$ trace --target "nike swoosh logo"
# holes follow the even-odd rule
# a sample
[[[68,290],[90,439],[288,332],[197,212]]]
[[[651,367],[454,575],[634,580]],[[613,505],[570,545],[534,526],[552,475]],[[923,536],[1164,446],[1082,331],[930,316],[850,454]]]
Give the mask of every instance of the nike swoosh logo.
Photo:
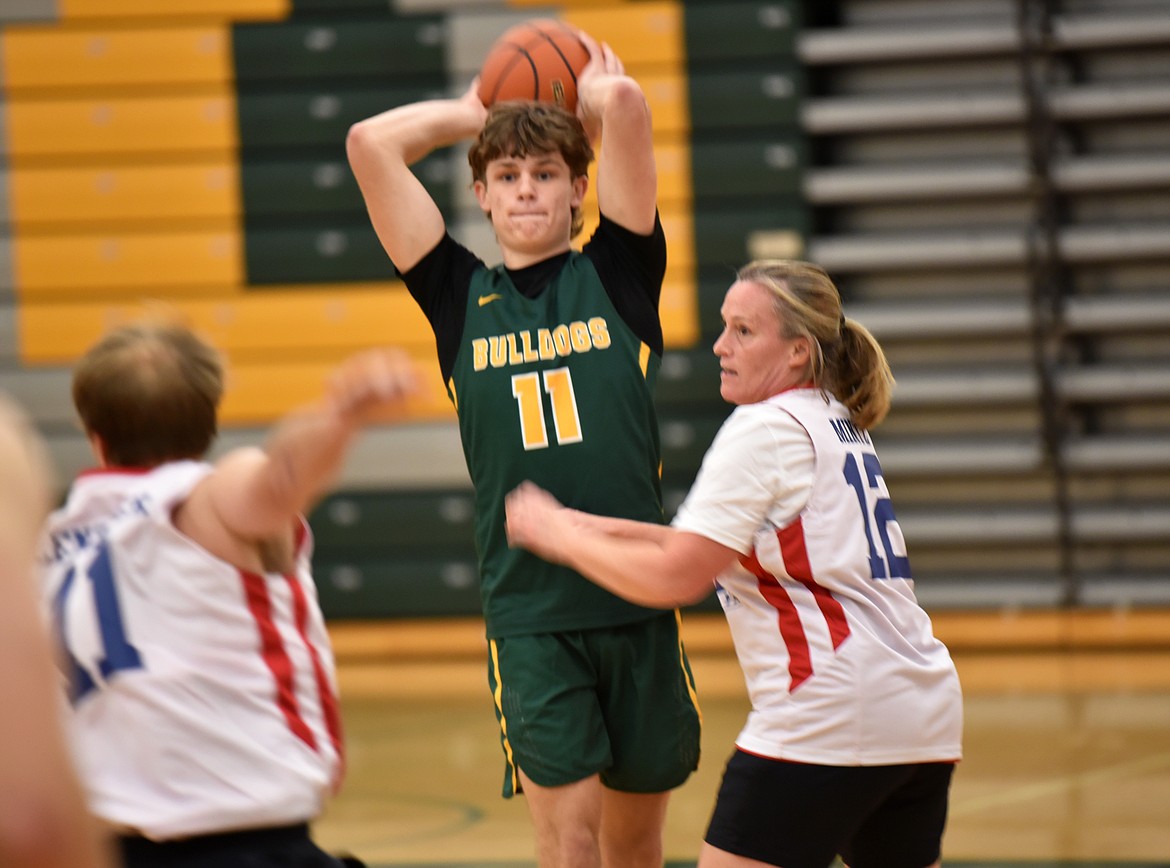
[[[502,298],[502,295],[497,293],[493,293],[488,295],[482,295],[478,297],[478,305],[481,307],[486,305],[494,301]]]

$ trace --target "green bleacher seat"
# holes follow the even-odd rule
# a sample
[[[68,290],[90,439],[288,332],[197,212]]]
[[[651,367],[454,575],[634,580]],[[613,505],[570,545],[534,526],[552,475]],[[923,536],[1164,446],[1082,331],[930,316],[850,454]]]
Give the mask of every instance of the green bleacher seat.
[[[668,350],[663,358],[658,377],[656,392],[656,405],[660,412],[687,411],[698,409],[720,408],[724,403],[719,394],[719,361],[713,352],[709,341],[703,341],[695,349],[683,350]]]
[[[673,487],[688,489],[715,434],[732,408],[725,403],[721,409],[687,414],[671,413],[660,414],[659,421],[663,471],[662,480],[664,488]]]
[[[800,195],[804,156],[803,137],[796,131],[790,134],[738,136],[734,141],[696,142],[692,144],[692,188],[696,207],[702,208],[704,200],[743,197],[786,197],[797,200]]]
[[[345,141],[349,128],[353,123],[398,105],[445,95],[446,84],[442,75],[431,79],[378,87],[356,87],[351,85],[335,88],[301,86],[295,91],[241,87],[237,99],[240,146],[246,157],[253,151],[280,150],[320,153],[334,159],[345,160]]]
[[[766,71],[733,71],[691,72],[688,78],[688,94],[690,125],[698,138],[709,132],[720,133],[725,130],[738,130],[749,127],[775,131],[780,127],[795,128],[799,122],[799,107],[802,88],[801,76],[795,65],[788,66],[777,63]]]
[[[335,17],[339,15],[359,15],[373,13],[392,14],[393,2],[388,3],[387,0],[291,0],[291,16],[295,18],[304,18],[323,14]]]
[[[395,270],[368,221],[358,222],[364,214],[333,223],[319,222],[309,226],[249,227],[244,239],[247,280],[249,284],[303,283],[392,280],[397,276]]]
[[[800,23],[800,4],[794,0],[752,0],[748,2],[717,0],[688,0],[683,4],[688,66],[733,61],[739,64],[755,59],[768,59],[780,56],[791,57],[795,54],[797,33]]]
[[[739,207],[721,204],[718,208],[712,207],[696,208],[694,216],[694,233],[696,258],[701,278],[709,273],[724,276],[732,275],[734,270],[765,252],[769,255],[782,255],[781,245],[773,240],[807,235],[809,218],[803,205],[796,198],[782,198],[770,203],[755,204],[739,203]]]
[[[264,217],[290,217],[304,215],[354,215],[364,212],[363,199],[348,165],[344,160],[253,160],[242,163],[240,175],[245,214],[249,220]]]
[[[251,159],[241,165],[242,190],[246,219],[253,224],[308,215],[345,215],[365,220],[366,210],[362,196],[348,164],[342,159]],[[453,214],[452,193],[448,156],[445,151],[429,156],[415,165],[414,170],[444,214]]]
[[[721,309],[727,290],[734,281],[734,268],[727,268],[720,273],[714,269],[710,269],[707,274],[698,281],[696,291],[700,332],[704,337],[709,346],[722,329]]]
[[[351,558],[314,557],[314,572],[322,609],[328,619],[474,616],[481,612],[478,576],[474,552],[451,552],[429,558],[404,557],[400,552],[388,552],[384,554]]]
[[[432,547],[452,550],[473,545],[473,523],[474,505],[471,490],[455,491],[430,490],[408,491],[343,491],[332,494],[316,506],[309,518],[318,551],[348,552],[391,549],[397,547]]]
[[[443,74],[445,67],[445,27],[443,17],[432,15],[393,17],[384,14],[376,17],[333,18],[326,21],[308,21],[294,20],[276,23],[245,23],[232,26],[233,51],[237,81],[241,83],[304,81],[320,82],[338,78],[357,79],[417,78]]]

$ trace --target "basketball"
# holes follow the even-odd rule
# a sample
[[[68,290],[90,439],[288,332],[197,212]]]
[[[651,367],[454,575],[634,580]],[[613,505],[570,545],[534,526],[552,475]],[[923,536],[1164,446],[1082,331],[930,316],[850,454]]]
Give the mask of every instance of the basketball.
[[[533,19],[510,28],[493,43],[481,67],[478,94],[485,106],[511,99],[527,99],[554,103],[571,112],[576,112],[577,96],[577,77],[589,60],[588,50],[573,28],[553,19]]]

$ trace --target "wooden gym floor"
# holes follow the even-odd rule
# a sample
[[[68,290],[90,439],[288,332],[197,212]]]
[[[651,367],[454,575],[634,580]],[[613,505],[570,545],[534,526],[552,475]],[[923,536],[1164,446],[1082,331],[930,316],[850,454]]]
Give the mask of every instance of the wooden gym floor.
[[[1170,610],[1128,612],[936,614],[936,632],[953,650],[965,691],[965,757],[955,776],[943,863],[952,868],[1082,868],[1170,866]],[[534,865],[531,830],[523,799],[502,800],[503,761],[486,681],[481,622],[474,620],[333,624],[349,753],[347,784],[314,831],[327,849],[351,852],[378,868],[417,866],[521,868]],[[742,680],[721,615],[688,616],[685,631],[704,715],[703,758],[698,772],[672,796],[666,831],[666,857],[673,868],[694,864],[722,769],[748,708]]]

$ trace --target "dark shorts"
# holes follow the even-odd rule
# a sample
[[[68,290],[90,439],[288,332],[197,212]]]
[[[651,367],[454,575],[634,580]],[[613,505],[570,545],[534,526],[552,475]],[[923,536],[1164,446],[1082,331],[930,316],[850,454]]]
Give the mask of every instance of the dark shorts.
[[[363,868],[363,863],[351,857],[333,857],[322,850],[311,840],[307,824],[246,830],[200,836],[174,841],[158,842],[135,836],[121,836],[118,841],[122,865],[126,868],[249,868]]]
[[[700,716],[691,672],[679,635],[677,613],[668,612],[645,621],[619,627],[499,638],[489,642],[489,675],[506,763],[503,796],[510,797],[520,790],[519,768],[536,784],[550,787],[573,783],[597,773],[606,787],[632,793],[660,793],[682,784],[697,766],[700,748]]]
[[[841,767],[794,763],[759,757],[737,750],[728,762],[706,837],[707,843],[726,852],[786,868],[827,868],[839,854],[851,868],[924,868],[938,860],[947,811],[949,787],[955,764],[947,762],[880,766]]]

